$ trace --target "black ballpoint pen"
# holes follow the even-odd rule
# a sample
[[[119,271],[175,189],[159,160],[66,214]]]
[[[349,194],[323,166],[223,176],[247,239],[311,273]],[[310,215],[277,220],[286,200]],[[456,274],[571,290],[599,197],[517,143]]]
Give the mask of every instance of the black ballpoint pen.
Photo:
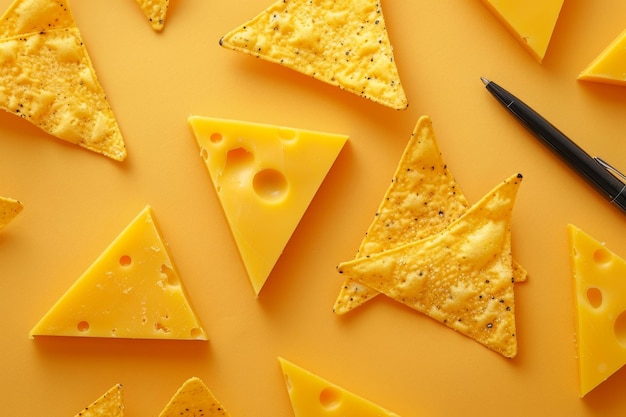
[[[626,214],[626,176],[598,157],[592,157],[540,115],[509,92],[493,82],[481,77],[486,89],[523,124],[568,164],[571,168],[577,172],[611,202],[621,209]]]

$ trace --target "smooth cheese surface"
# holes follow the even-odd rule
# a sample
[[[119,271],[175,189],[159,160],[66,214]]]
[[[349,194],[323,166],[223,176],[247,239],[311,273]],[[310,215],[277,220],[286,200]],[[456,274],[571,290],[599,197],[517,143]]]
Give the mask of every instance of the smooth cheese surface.
[[[51,335],[58,336],[111,337],[149,339],[197,339],[206,340],[205,332],[186,296],[182,283],[153,219],[151,207],[147,206],[126,228],[44,316],[31,332],[31,336]]]
[[[613,40],[579,75],[578,79],[588,81],[619,85],[626,85],[626,28],[622,33]]]
[[[280,363],[295,417],[398,417],[398,415],[368,400],[363,398],[320,377],[282,358],[278,358]]]
[[[23,209],[23,204],[19,201],[11,198],[5,197],[0,196],[0,230],[7,226]]]
[[[310,203],[346,141],[348,136],[237,121],[191,116],[188,121],[194,133],[239,251],[254,291],[257,296]]]
[[[583,397],[626,364],[626,261],[610,250],[604,245],[575,226],[569,224],[568,228],[571,250],[571,259],[574,283],[574,296],[576,307],[577,342],[580,377],[580,393]]]
[[[482,0],[484,4],[488,7],[528,51],[534,56],[537,61],[542,62],[547,50],[555,27],[563,4],[563,0]]]

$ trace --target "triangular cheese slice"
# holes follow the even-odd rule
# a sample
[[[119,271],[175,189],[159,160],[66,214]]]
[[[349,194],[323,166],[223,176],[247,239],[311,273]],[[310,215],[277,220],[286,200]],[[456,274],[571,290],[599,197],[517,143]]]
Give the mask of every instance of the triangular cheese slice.
[[[169,0],[136,0],[145,16],[147,17],[151,25],[154,30],[159,31],[163,29],[168,8],[169,4]]]
[[[573,225],[568,225],[568,231],[570,244],[574,286],[574,297],[576,309],[576,328],[580,382],[580,394],[584,396],[616,372],[626,364],[626,261],[610,250],[604,245]]]
[[[422,312],[507,357],[515,357],[517,350],[514,309],[514,289],[510,234],[511,214],[521,177],[517,175],[510,178],[498,186],[440,233],[387,251],[375,253],[368,257],[363,257],[338,265],[339,272],[357,279],[392,298]]]
[[[454,179],[442,157],[437,142],[431,119],[427,116],[422,116],[418,121],[398,165],[397,169],[357,253],[356,258],[364,257],[422,239],[440,232],[452,222],[460,217],[470,206],[462,191]],[[344,314],[361,305],[376,296],[379,292],[352,277],[346,277],[332,310],[337,314]],[[526,281],[526,271],[518,264],[514,262],[514,274],[515,282]]]
[[[75,417],[123,417],[124,413],[123,394],[123,389],[121,384],[117,384],[111,388],[103,395],[77,414]]]
[[[254,18],[226,34],[219,42],[222,46],[276,63],[389,107],[396,109],[405,109],[408,104],[399,76],[379,0],[313,2],[306,0],[278,0]]]
[[[485,5],[532,55],[540,64],[545,56],[561,10],[564,0],[482,0]]]
[[[588,81],[619,85],[623,86],[626,85],[626,30],[625,30],[609,44],[579,75],[578,79]]]
[[[195,339],[206,340],[205,333],[187,298],[181,280],[153,219],[151,207],[147,206],[121,233],[100,256],[54,305],[31,331],[31,337],[44,335],[55,336],[113,337],[151,339]]]
[[[346,141],[348,136],[238,121],[191,116],[188,121],[194,133],[237,246],[256,295],[259,293],[299,222]]]
[[[126,150],[119,127],[96,75],[82,38],[65,0],[16,0],[0,19],[0,108],[23,118],[56,137],[120,161],[126,158]]]
[[[23,209],[23,204],[19,201],[11,198],[5,197],[0,196],[0,231],[11,222]]]
[[[278,358],[280,363],[295,417],[325,416],[358,417],[398,417],[398,415],[378,405],[324,379],[282,358]]]
[[[159,415],[159,417],[198,417],[202,416],[207,417],[230,417],[230,415],[201,380],[196,377],[192,377],[183,383]]]

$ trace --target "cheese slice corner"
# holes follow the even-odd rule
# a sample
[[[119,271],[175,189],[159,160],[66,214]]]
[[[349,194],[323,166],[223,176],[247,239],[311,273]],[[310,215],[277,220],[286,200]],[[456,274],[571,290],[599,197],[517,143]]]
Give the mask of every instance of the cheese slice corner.
[[[563,5],[564,0],[481,0],[485,5],[516,38],[535,59],[541,63],[545,56]]]
[[[206,340],[205,332],[185,293],[182,282],[153,218],[151,206],[146,206],[40,320],[31,331],[30,336],[70,336],[150,339]]]
[[[78,413],[77,413],[75,417],[100,417],[104,416],[111,417],[123,417],[124,406],[123,401],[123,387],[121,384],[117,384],[112,387],[99,398],[93,402],[88,406]]]
[[[580,394],[582,398],[611,376],[626,364],[626,261],[610,250],[606,246],[575,226],[570,224],[568,228],[573,276],[574,297],[576,309],[576,335],[580,380]]]
[[[204,160],[256,296],[258,295],[309,205],[347,140],[347,136],[272,125],[196,116],[191,116],[188,121],[199,146],[201,156]]]
[[[579,80],[596,82],[615,85],[626,86],[626,28],[578,75]]]
[[[346,417],[398,417],[398,415],[374,403],[328,381],[282,358],[278,358],[280,363],[295,417],[308,417],[312,416],[325,417],[339,416]]]

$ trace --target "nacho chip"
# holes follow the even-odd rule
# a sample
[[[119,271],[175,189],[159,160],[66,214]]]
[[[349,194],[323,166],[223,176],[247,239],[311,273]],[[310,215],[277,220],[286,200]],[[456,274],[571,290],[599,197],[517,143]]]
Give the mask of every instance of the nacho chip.
[[[468,210],[470,205],[443,160],[438,146],[431,119],[427,116],[422,116],[418,121],[389,186],[374,218],[356,254],[356,258],[391,249],[438,233]],[[337,314],[344,314],[372,299],[379,292],[352,277],[346,277],[332,310]],[[514,262],[514,274],[516,283],[526,280],[526,271]]]
[[[0,231],[13,220],[23,209],[23,204],[17,200],[11,198],[5,197],[0,196]]]
[[[282,65],[327,83],[395,109],[405,109],[408,104],[399,76],[383,16],[380,0],[337,1],[313,2],[305,0],[279,0],[250,21],[232,30],[220,40],[220,45]]]
[[[98,399],[92,403],[81,412],[77,413],[75,417],[123,417],[123,411],[124,409],[122,397],[122,384],[116,384]]]
[[[192,377],[183,384],[174,395],[166,406],[159,415],[159,417],[182,417],[187,416],[192,417],[196,416],[213,417],[223,416],[230,417],[230,415],[224,408],[215,398],[211,392],[202,381],[196,377]]]
[[[0,19],[0,32],[4,35],[0,40],[0,108],[26,119],[51,135],[120,161],[126,158],[126,149],[116,120],[97,78],[80,33],[75,24],[65,0],[16,0]]]
[[[145,16],[147,17],[151,25],[154,30],[159,31],[163,29],[168,8],[169,4],[169,0],[136,0]]]
[[[510,235],[511,213],[522,175],[514,175],[498,186],[440,233],[399,247],[343,263],[338,266],[339,272],[357,279],[392,298],[443,323],[463,334],[472,338],[506,357],[513,358],[517,352],[514,307],[514,290]]]

